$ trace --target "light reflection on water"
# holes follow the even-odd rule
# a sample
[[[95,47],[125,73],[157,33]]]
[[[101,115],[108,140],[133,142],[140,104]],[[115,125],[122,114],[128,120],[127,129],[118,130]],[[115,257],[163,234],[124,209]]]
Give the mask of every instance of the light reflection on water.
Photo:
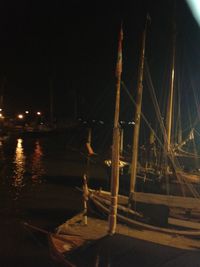
[[[25,170],[25,158],[26,160],[24,153],[23,145],[23,140],[19,138],[18,140],[17,138],[17,144],[15,152],[14,163],[14,172],[12,185],[17,188],[19,189],[23,187],[24,185],[23,181]]]
[[[66,135],[62,136],[50,136],[46,138],[24,137],[20,138],[13,136],[5,142],[0,143],[0,213],[1,217],[0,224],[0,235],[2,240],[4,240],[4,244],[0,251],[0,266],[10,266],[14,267],[25,266],[33,267],[56,266],[49,255],[49,250],[47,244],[43,244],[43,235],[41,238],[30,231],[24,228],[22,222],[25,221],[44,229],[54,229],[61,221],[65,221],[75,210],[79,211],[82,200],[79,196],[79,192],[61,184],[47,182],[45,175],[47,171],[46,162],[50,161],[50,165],[55,169],[53,164],[56,159],[65,165],[66,159]],[[60,165],[55,171],[59,173]]]
[[[37,140],[35,144],[35,148],[33,153],[31,166],[32,170],[31,169],[32,177],[32,181],[35,182],[40,182],[41,180],[40,181],[41,176],[45,173],[42,160],[43,159],[43,155],[42,146],[41,146],[39,141]]]
[[[15,190],[15,199],[18,199],[19,196],[22,188],[26,185],[26,183],[30,181],[29,177],[30,178],[31,178],[32,183],[39,183],[41,182],[41,178],[44,173],[43,162],[42,163],[43,156],[42,145],[41,147],[40,141],[36,140],[35,141],[33,145],[33,150],[28,152],[30,153],[28,157],[27,156],[24,147],[25,149],[25,142],[23,139],[19,138],[17,142],[13,159],[13,169],[12,182],[12,186]],[[27,178],[27,173],[29,173],[28,177]]]

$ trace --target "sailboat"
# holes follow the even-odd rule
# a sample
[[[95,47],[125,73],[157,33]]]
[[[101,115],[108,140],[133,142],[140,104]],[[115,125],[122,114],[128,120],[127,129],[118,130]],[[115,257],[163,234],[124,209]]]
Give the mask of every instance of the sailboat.
[[[186,172],[180,164],[178,158],[181,157],[200,158],[200,156],[184,151],[182,148],[185,144],[194,138],[194,128],[191,129],[187,137],[183,141],[180,137],[177,143],[173,143],[172,138],[173,109],[174,101],[175,68],[176,46],[176,35],[175,22],[173,26],[172,55],[172,59],[170,81],[170,88],[169,92],[166,116],[166,122],[165,126],[158,106],[158,119],[162,133],[163,144],[159,139],[161,150],[158,152],[161,159],[159,164],[154,162],[154,167],[151,166],[147,169],[147,160],[143,154],[143,162],[145,162],[142,167],[138,167],[139,160],[138,159],[138,154],[139,148],[138,143],[140,123],[140,117],[142,116],[141,109],[142,101],[135,103],[136,109],[134,121],[136,122],[134,129],[133,140],[133,146],[131,168],[131,174],[130,191],[135,190],[136,182],[141,181],[149,181],[150,186],[148,189],[147,186],[148,182],[145,182],[144,187],[142,184],[142,190],[146,185],[146,191],[154,194],[154,190],[160,194],[165,192],[169,194],[178,195],[184,194],[184,195],[192,197],[198,197],[199,193],[194,187],[198,188],[200,181],[200,176],[198,172]],[[144,70],[141,70],[140,75],[138,78],[138,96],[141,95],[140,88],[142,85],[139,84],[143,77]],[[150,134],[154,137],[149,139],[155,139],[155,131],[150,128]],[[148,154],[148,148],[143,146],[146,154]],[[150,147],[155,141],[150,141],[148,145]],[[155,180],[158,186],[157,189],[155,190]],[[158,99],[154,99],[155,103]],[[171,192],[166,192],[170,189]],[[166,179],[168,183],[166,186]],[[155,146],[153,149],[157,149]]]
[[[143,39],[139,67],[137,91],[136,109],[135,116],[135,124],[133,138],[133,148],[131,168],[130,189],[128,195],[120,195],[118,208],[129,215],[142,222],[151,222],[151,224],[156,224],[162,226],[179,226],[185,229],[199,229],[200,225],[199,223],[200,213],[200,201],[198,193],[191,183],[187,184],[187,180],[191,180],[195,178],[194,175],[185,173],[183,171],[177,170],[176,165],[174,152],[172,148],[171,141],[172,115],[173,94],[174,86],[175,47],[175,34],[174,37],[173,42],[172,65],[171,70],[170,91],[168,105],[169,110],[167,118],[166,131],[164,129],[164,142],[163,149],[169,162],[170,161],[173,171],[169,169],[169,164],[163,165],[163,169],[166,180],[176,177],[177,181],[170,181],[171,185],[178,187],[178,185],[183,196],[179,194],[170,194],[159,192],[155,193],[151,191],[140,192],[136,191],[136,181],[138,177],[137,171],[139,138],[140,123],[142,99],[144,64],[146,29],[146,27],[143,33]],[[98,191],[90,190],[90,199],[94,202],[96,207],[104,212],[108,211],[108,206],[111,198],[110,193],[102,190]],[[121,218],[124,222],[129,222],[131,224],[137,225],[137,221],[131,221],[123,215]],[[129,213],[133,212],[140,212],[140,216],[133,216]],[[189,196],[185,194],[185,186],[190,193]],[[183,188],[177,183],[179,182],[183,184]],[[148,181],[153,184],[154,175],[153,179]],[[121,216],[118,213],[118,218]],[[146,227],[150,227],[147,224]]]
[[[136,258],[135,250],[139,239],[141,252],[145,254],[143,247],[156,248],[157,253],[161,256],[153,258],[154,266],[159,264],[160,257],[166,257],[166,251],[172,250],[179,253],[193,250],[198,251],[200,247],[199,239],[192,238],[200,236],[200,224],[193,224],[193,230],[188,230],[188,225],[184,228],[182,225],[179,229],[158,227],[146,222],[142,214],[133,210],[130,204],[130,200],[133,200],[137,196],[133,187],[129,198],[118,194],[119,188],[119,164],[120,136],[119,121],[120,99],[120,91],[122,67],[122,44],[123,34],[121,26],[118,46],[118,57],[116,71],[116,96],[113,135],[112,156],[111,191],[95,191],[88,188],[87,181],[87,175],[84,175],[83,192],[83,211],[57,227],[54,233],[49,233],[49,242],[52,256],[63,263],[66,266],[131,266]],[[139,127],[139,122],[141,107],[142,83],[142,72],[144,64],[145,44],[147,22],[143,34],[138,87],[140,93],[137,103],[137,121]],[[139,136],[139,128],[135,128],[136,136]],[[137,140],[135,140],[134,152],[137,150]],[[169,202],[173,205],[174,198]],[[102,211],[97,213],[97,208]],[[131,216],[128,219],[127,214]],[[136,218],[140,219],[140,221],[134,219]],[[149,253],[147,248],[146,254]]]

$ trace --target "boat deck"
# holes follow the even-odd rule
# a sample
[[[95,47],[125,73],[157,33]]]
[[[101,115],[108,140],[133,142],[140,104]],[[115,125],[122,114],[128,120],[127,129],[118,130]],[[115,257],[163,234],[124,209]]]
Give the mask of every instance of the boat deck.
[[[200,250],[200,236],[195,238],[182,236],[180,235],[169,233],[164,233],[148,229],[144,229],[141,227],[130,227],[123,224],[117,223],[116,233],[121,235],[139,239],[162,245],[164,245],[176,248],[191,250]],[[105,220],[93,217],[88,217],[88,222],[85,226],[81,220],[81,217],[73,217],[74,221],[70,220],[60,226],[59,227],[57,234],[63,235],[70,236],[76,236],[83,240],[87,241],[96,240],[100,239],[108,235],[108,222]]]
[[[52,256],[63,263],[66,266],[76,266],[81,267],[85,266],[89,267],[100,266],[109,266],[122,267],[120,266],[152,267],[156,266],[173,267],[185,266],[189,267],[200,266],[200,256],[199,252],[200,248],[200,239],[194,239],[187,237],[166,233],[157,232],[152,230],[147,230],[140,227],[134,228],[121,224],[117,224],[116,234],[112,235],[113,236],[108,235],[108,221],[101,219],[92,217],[88,217],[88,224],[84,225],[80,213],[80,215],[74,217],[58,227],[57,232],[49,236]]]

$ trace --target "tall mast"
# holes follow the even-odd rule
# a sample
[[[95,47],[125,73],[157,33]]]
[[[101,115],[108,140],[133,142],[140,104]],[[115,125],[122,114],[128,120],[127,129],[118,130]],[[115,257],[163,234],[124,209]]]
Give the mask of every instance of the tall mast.
[[[122,24],[121,27],[119,35],[118,50],[118,54],[116,70],[116,95],[115,110],[114,121],[113,134],[112,155],[112,161],[111,182],[111,201],[109,219],[109,229],[108,231],[110,235],[114,234],[116,229],[117,217],[117,211],[119,183],[119,146],[120,136],[119,121],[120,99],[120,87],[121,83],[122,63],[122,45],[123,35]]]
[[[77,113],[78,115],[77,110],[77,91],[75,88],[74,93],[74,119],[76,122],[77,119],[77,115],[78,117]]]
[[[3,95],[4,94],[0,95],[0,107],[2,110],[3,106]]]
[[[167,110],[166,127],[167,140],[166,145],[166,151],[168,152],[170,151],[171,143],[171,138],[172,124],[173,106],[174,87],[175,73],[175,55],[176,51],[175,47],[176,43],[176,39],[175,22],[173,25],[173,38],[172,42],[173,46],[172,51],[172,62],[171,69],[170,84],[170,88],[168,101]]]
[[[138,151],[139,137],[140,123],[141,109],[142,103],[143,83],[144,66],[145,52],[145,45],[146,39],[147,23],[149,18],[147,15],[147,17],[142,37],[142,44],[139,65],[138,75],[137,90],[136,108],[134,121],[135,123],[134,128],[133,139],[132,158],[131,169],[130,188],[130,195],[134,194],[136,179],[137,164],[138,158]]]
[[[178,83],[177,90],[178,88],[177,92],[178,94],[177,98],[178,97],[177,101],[178,105],[177,112],[177,120],[176,122],[177,126],[176,131],[176,135],[177,137],[175,141],[178,143],[176,144],[180,144],[182,141],[182,132],[181,117],[181,102],[180,87],[180,83]]]
[[[4,90],[6,79],[4,76],[1,86],[0,95],[0,108],[3,109],[4,108],[3,106],[4,102],[3,104],[4,100]]]
[[[53,89],[52,80],[49,81],[50,87],[50,97],[49,95],[50,99],[50,120],[52,126],[53,124],[53,119],[54,121],[53,114]]]

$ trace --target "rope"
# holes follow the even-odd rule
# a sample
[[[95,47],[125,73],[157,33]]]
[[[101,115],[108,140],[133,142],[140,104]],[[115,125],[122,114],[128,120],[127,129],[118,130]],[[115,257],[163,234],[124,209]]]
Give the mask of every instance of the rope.
[[[200,196],[196,189],[190,184],[187,182],[185,178],[178,174],[177,173],[177,167],[178,165],[180,169],[180,165],[178,161],[176,159],[176,163],[175,160],[174,154],[171,148],[168,155],[168,157],[173,167],[175,174],[180,185],[181,186],[182,194],[185,195],[185,191],[183,187],[183,184],[185,184],[189,190],[193,195],[196,198]],[[153,128],[152,128],[145,115],[141,111],[141,116],[142,118],[149,128],[154,134],[159,144],[163,150],[164,151],[165,151],[165,147],[162,142],[161,140],[155,132]],[[133,98],[123,81],[122,80],[121,84],[127,94],[134,105],[136,106],[136,103]],[[156,105],[157,109],[157,113],[161,118],[161,114],[158,110],[159,107],[157,101],[155,93],[155,90],[153,94],[152,94],[154,98],[154,102]],[[167,134],[162,121],[161,126],[163,128],[164,135]],[[153,90],[153,87],[152,88]],[[183,182],[185,183],[182,183]]]

